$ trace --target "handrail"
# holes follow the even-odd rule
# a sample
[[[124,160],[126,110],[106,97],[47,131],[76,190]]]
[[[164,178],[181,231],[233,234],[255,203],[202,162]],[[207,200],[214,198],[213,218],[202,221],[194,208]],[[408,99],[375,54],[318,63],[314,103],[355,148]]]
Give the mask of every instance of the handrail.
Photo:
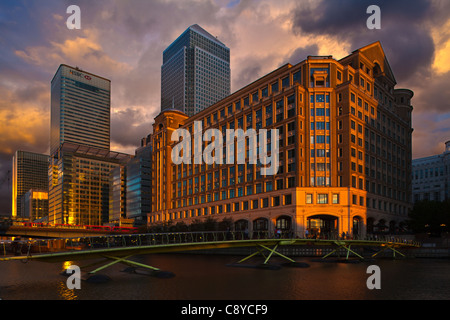
[[[319,239],[310,237],[306,238],[292,232],[288,233],[274,234],[267,231],[255,231],[251,233],[240,231],[201,231],[197,232],[179,232],[157,233],[150,233],[119,235],[108,235],[88,237],[61,238],[41,240],[11,241],[0,241],[3,246],[3,256],[7,256],[7,244],[9,244],[9,250],[12,254],[19,255],[23,253],[23,245],[26,244],[27,252],[27,256],[37,253],[61,251],[90,250],[118,247],[137,247],[176,244],[183,244],[227,241],[228,242],[260,239],[275,240],[305,240],[318,243],[327,243],[335,240],[352,242],[365,241],[369,247],[372,244],[400,246],[420,246],[419,242],[403,239],[397,236],[390,236],[373,238],[369,237],[364,239],[347,239],[340,237],[332,237],[325,239]]]

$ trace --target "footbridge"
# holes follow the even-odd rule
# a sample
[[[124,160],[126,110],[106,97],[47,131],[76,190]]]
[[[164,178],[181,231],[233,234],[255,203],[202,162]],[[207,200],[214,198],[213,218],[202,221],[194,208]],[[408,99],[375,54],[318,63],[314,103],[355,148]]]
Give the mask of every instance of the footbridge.
[[[297,265],[295,260],[280,252],[280,248],[287,246],[299,246],[328,247],[330,252],[322,256],[321,259],[326,259],[332,256],[340,255],[345,260],[354,259],[363,260],[367,258],[360,254],[356,248],[370,248],[372,254],[369,258],[375,257],[380,253],[388,250],[392,252],[392,257],[403,256],[402,249],[421,246],[418,242],[407,241],[397,238],[380,238],[376,240],[338,239],[317,239],[299,238],[292,234],[289,236],[271,237],[266,233],[255,233],[250,236],[242,232],[199,232],[110,235],[92,237],[57,239],[45,239],[22,241],[0,241],[0,261],[4,262],[8,261],[19,260],[23,262],[33,261],[52,262],[76,261],[88,259],[103,259],[83,268],[90,276],[117,263],[121,263],[134,267],[157,273],[161,271],[158,267],[147,265],[130,260],[133,256],[149,254],[192,251],[210,249],[248,247],[253,248],[252,253],[234,264],[239,266],[257,256],[262,257],[263,262],[257,265],[261,267],[269,266],[270,259],[276,256],[281,258],[293,266]]]

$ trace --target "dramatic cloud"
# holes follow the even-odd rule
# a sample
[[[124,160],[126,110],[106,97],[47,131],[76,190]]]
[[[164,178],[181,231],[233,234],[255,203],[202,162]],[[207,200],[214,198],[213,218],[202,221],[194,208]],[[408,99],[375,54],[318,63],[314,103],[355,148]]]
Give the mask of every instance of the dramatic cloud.
[[[379,40],[382,44],[400,87],[411,88],[415,93],[413,119],[414,123],[413,144],[414,156],[424,156],[443,151],[443,141],[450,139],[450,92],[447,85],[450,81],[450,2],[437,0],[396,1],[348,0],[188,0],[184,1],[170,0],[48,0],[44,1],[28,0],[17,1],[5,0],[0,2],[0,181],[10,171],[12,154],[18,149],[44,153],[49,152],[50,82],[59,65],[63,63],[75,66],[110,79],[112,84],[111,115],[111,146],[114,151],[133,153],[142,138],[151,132],[153,119],[160,111],[160,76],[163,50],[190,25],[198,24],[225,43],[231,49],[232,91],[237,90],[286,63],[297,64],[309,55],[332,55],[338,60],[358,48]],[[81,8],[81,30],[70,30],[66,28],[67,7],[74,4]],[[381,30],[366,29],[367,7],[374,4],[381,8]],[[10,204],[1,200],[10,199],[8,185],[4,182],[0,187],[0,214],[9,212]]]
[[[414,109],[413,114],[414,131],[413,136],[413,157],[421,157],[443,152],[443,142],[450,139],[449,127],[450,109],[450,90],[448,86],[450,79],[450,13],[450,6],[449,2],[424,0],[410,1],[405,0],[393,1],[385,0],[381,1],[363,0],[357,1],[344,0],[340,1],[303,1],[299,2],[293,13],[293,29],[295,33],[317,37],[332,37],[341,41],[342,45],[350,50],[354,50],[375,41],[380,41],[385,51],[396,78],[398,88],[403,87],[412,89],[415,93],[413,100]],[[371,5],[378,5],[381,10],[381,30],[371,30],[366,27],[367,18],[371,15],[366,13],[366,8]]]

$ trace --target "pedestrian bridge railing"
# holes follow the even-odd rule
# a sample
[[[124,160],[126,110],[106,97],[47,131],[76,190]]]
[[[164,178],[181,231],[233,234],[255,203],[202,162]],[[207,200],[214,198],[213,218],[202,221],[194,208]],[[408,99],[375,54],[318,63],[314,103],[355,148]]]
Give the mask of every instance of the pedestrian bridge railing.
[[[392,245],[408,247],[408,246],[419,247],[420,243],[403,238],[399,236],[381,236],[361,238],[353,237],[326,236],[321,238],[313,237],[306,238],[302,235],[291,232],[287,233],[275,234],[264,231],[257,231],[249,233],[244,231],[200,231],[198,232],[149,233],[143,234],[111,235],[88,237],[24,240],[4,241],[0,241],[0,256],[4,257],[13,255],[18,256],[24,255],[29,256],[57,252],[89,251],[103,249],[109,249],[177,245],[188,244],[215,243],[229,243],[238,242],[243,245],[248,242],[249,246],[253,244],[257,241],[277,241],[286,240],[283,244],[309,244],[322,245],[332,244],[338,241],[358,245],[379,245],[385,243],[391,243]]]

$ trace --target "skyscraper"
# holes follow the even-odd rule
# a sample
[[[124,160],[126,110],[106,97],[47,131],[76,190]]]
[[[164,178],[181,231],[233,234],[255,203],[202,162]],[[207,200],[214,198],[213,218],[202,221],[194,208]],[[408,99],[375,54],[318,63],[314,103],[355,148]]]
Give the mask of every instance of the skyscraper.
[[[49,182],[49,222],[56,224],[100,225],[109,221],[109,204],[110,172],[131,159],[131,155],[110,151],[106,149],[91,147],[83,145],[64,142],[50,159],[50,164],[48,176]]]
[[[50,164],[48,168],[49,208],[49,223],[55,223],[95,225],[108,222],[109,216],[109,187],[110,171],[126,163],[132,156],[110,151],[110,80],[79,69],[61,64],[52,80],[51,95],[51,119]]]
[[[16,151],[13,160],[12,203],[12,217],[22,217],[24,213],[22,206],[22,197],[31,189],[38,189],[46,192],[48,189],[48,179],[47,175],[49,162],[49,156],[47,155],[24,151]]]
[[[152,147],[151,143],[146,145],[143,145],[136,150],[134,158],[129,161],[126,166],[126,218],[135,220],[135,225],[147,223],[147,216],[148,212],[151,212],[151,208],[152,192],[151,194],[152,182],[151,161]]]
[[[163,51],[163,64],[161,68],[161,111],[165,110],[175,108],[191,116],[229,95],[231,91],[230,78],[230,50],[219,40],[197,25],[192,25],[187,29],[170,45]]]
[[[110,80],[104,78],[67,65],[61,64],[51,82],[51,131],[50,152],[51,156],[59,147],[62,143],[67,142],[85,145],[109,150],[110,146]]]

